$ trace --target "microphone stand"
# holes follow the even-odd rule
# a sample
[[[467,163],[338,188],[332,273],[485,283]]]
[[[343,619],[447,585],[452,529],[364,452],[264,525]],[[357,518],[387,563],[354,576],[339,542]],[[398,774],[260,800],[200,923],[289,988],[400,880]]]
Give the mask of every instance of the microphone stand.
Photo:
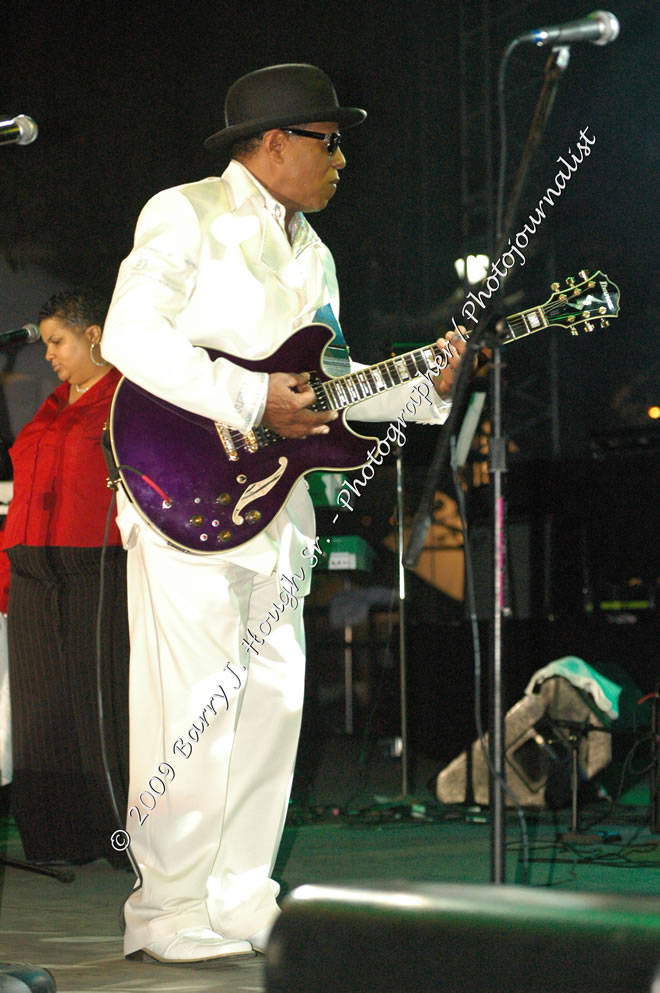
[[[553,48],[544,68],[544,81],[538,100],[505,213],[504,222],[502,222],[502,209],[506,166],[503,154],[500,163],[500,172],[498,180],[498,193],[495,258],[499,259],[508,239],[510,230],[517,212],[519,202],[529,170],[554,104],[559,82],[570,62],[570,50],[566,45]],[[508,57],[517,43],[514,39],[508,47],[503,56],[498,85],[500,92],[500,114],[503,118],[503,73]],[[505,147],[505,139],[502,135],[502,143]]]
[[[490,629],[489,658],[490,704],[490,742],[492,766],[489,770],[490,848],[491,883],[502,884],[506,882],[505,848],[506,834],[505,729],[502,686],[503,634],[503,618],[510,615],[506,562],[508,543],[508,525],[504,475],[506,471],[506,443],[502,431],[502,415],[501,352],[496,343],[491,368],[491,436],[489,444],[489,468],[492,485],[491,507],[493,543],[493,611]],[[554,103],[559,82],[570,60],[570,50],[566,45],[554,47],[545,64],[543,85],[537,103],[502,225],[501,221],[505,174],[505,157],[501,158],[498,191],[496,246],[493,257],[498,261],[506,245],[532,161],[539,145]],[[513,41],[503,55],[498,81],[500,105],[503,109],[503,81],[507,58],[517,42]],[[501,119],[503,128],[504,116],[502,108]]]
[[[400,685],[401,758],[401,794],[405,799],[410,793],[410,760],[408,742],[407,666],[406,639],[406,578],[403,563],[404,541],[404,499],[403,454],[401,446],[397,445],[395,449],[396,455],[396,486],[397,532],[398,581],[399,649]]]
[[[488,344],[493,347],[490,381],[491,405],[491,435],[489,443],[489,469],[492,487],[491,505],[493,545],[493,611],[490,625],[489,664],[490,688],[489,751],[490,855],[491,882],[501,884],[506,881],[505,858],[506,808],[504,713],[502,703],[502,636],[503,618],[510,612],[505,569],[505,551],[507,547],[507,522],[503,475],[506,471],[506,443],[502,433],[502,413],[501,356],[497,320],[487,308],[471,334],[466,351],[457,371],[452,390],[452,410],[438,441],[415,517],[403,563],[409,569],[415,565],[423,546],[431,518],[432,501],[441,471],[448,465],[451,437],[456,433],[456,423],[464,408],[473,356],[481,348],[488,330]],[[519,42],[515,38],[506,48],[501,60],[498,84],[502,141],[498,195],[496,246],[490,257],[498,262],[505,247],[534,154],[539,145],[553,105],[559,81],[568,64],[570,53],[567,46],[555,47],[546,63],[544,81],[505,215],[505,225],[501,223],[505,173],[505,137],[503,87],[504,72],[509,56]]]
[[[510,613],[506,581],[507,513],[504,486],[504,474],[506,470],[506,442],[502,432],[502,419],[501,350],[496,342],[490,371],[491,405],[491,435],[489,441],[489,471],[491,482],[491,509],[493,544],[493,609],[490,627],[489,650],[489,681],[490,689],[489,712],[489,746],[492,764],[489,769],[490,845],[491,883],[503,884],[506,878],[505,855],[506,825],[505,772],[505,729],[502,686],[503,630],[503,618]]]
[[[570,844],[599,844],[604,840],[604,836],[599,833],[585,833],[580,829],[579,805],[579,754],[582,741],[590,732],[607,733],[612,734],[611,729],[599,727],[591,723],[588,718],[581,722],[554,718],[552,722],[555,727],[566,731],[571,754],[571,823],[569,831],[557,834],[557,839]],[[566,745],[566,740],[559,736],[561,743]]]

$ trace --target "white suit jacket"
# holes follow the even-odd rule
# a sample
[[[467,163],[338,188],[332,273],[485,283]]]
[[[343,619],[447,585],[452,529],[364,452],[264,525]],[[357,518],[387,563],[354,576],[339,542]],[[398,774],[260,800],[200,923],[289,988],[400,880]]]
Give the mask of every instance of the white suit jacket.
[[[303,216],[298,214],[296,233],[291,246],[283,226],[284,210],[241,164],[233,160],[222,175],[163,191],[147,202],[138,219],[133,250],[122,263],[103,335],[102,354],[129,379],[165,400],[244,432],[261,421],[267,390],[268,374],[247,371],[225,359],[211,360],[202,345],[252,359],[266,358],[296,330],[312,321],[317,310],[329,304],[338,319],[339,298],[333,257]],[[290,552],[279,558],[280,569],[295,552],[285,533],[292,529],[307,542],[315,533],[314,515],[304,482],[295,487],[285,507],[267,531],[237,550],[213,553],[269,575],[277,563],[282,542]],[[394,420],[411,392],[407,384],[356,405],[350,413],[361,420]],[[442,423],[447,413],[440,402],[406,419]],[[138,515],[124,504],[119,520],[126,542],[128,527],[140,523]]]

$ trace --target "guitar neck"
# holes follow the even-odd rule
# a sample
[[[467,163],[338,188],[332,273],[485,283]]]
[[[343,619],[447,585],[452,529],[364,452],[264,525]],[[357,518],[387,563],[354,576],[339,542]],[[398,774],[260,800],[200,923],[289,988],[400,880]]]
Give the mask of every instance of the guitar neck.
[[[371,397],[387,391],[428,373],[437,374],[436,361],[444,352],[437,344],[432,344],[389,358],[376,364],[342,376],[324,381],[318,380],[312,384],[322,407],[326,409],[342,410]],[[507,331],[502,340],[506,344],[549,326],[542,305],[513,315],[505,319]],[[470,331],[464,336],[469,339]]]

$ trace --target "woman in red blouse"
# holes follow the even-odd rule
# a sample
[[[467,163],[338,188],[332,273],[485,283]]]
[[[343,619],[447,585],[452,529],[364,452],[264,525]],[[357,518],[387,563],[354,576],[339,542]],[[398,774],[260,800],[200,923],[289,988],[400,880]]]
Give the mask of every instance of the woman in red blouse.
[[[124,863],[111,848],[110,837],[117,826],[110,803],[101,752],[96,664],[96,620],[100,588],[100,560],[111,497],[100,440],[120,374],[102,358],[99,344],[108,303],[89,290],[58,293],[45,304],[38,317],[48,360],[61,382],[19,434],[11,450],[14,473],[14,492],[2,537],[6,556],[0,564],[0,605],[8,614],[9,658],[14,768],[10,802],[28,860],[82,862],[103,856]],[[128,639],[124,553],[112,514],[104,569],[101,670],[106,751],[120,811],[124,808],[127,789],[127,721]]]

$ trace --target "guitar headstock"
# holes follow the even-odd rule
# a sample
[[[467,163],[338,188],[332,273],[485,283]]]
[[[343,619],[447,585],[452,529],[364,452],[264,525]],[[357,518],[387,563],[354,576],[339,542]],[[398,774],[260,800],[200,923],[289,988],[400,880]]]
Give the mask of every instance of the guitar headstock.
[[[584,269],[579,272],[581,282],[577,283],[573,277],[566,278],[566,286],[562,289],[558,283],[552,283],[553,294],[542,308],[549,325],[557,325],[570,328],[572,334],[577,335],[579,326],[583,325],[585,330],[589,332],[594,330],[596,320],[600,320],[600,327],[608,327],[609,319],[619,316],[620,289],[598,270],[590,277]]]

